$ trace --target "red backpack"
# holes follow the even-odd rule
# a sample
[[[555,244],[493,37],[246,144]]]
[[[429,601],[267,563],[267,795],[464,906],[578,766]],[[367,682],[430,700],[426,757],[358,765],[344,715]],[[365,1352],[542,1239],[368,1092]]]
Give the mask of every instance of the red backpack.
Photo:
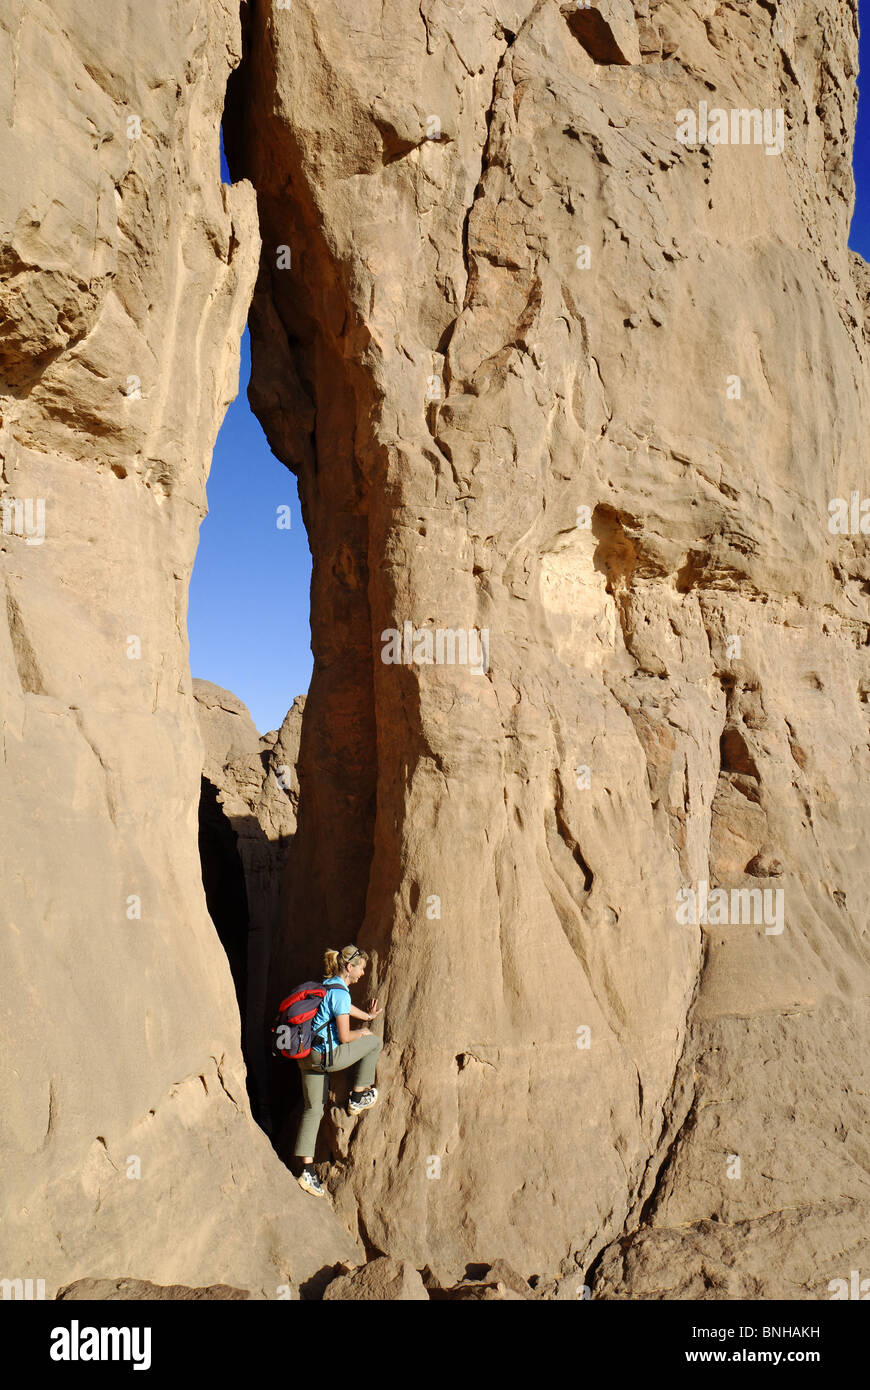
[[[303,1059],[311,1053],[313,1040],[313,1020],[321,1003],[329,990],[344,987],[336,982],[310,981],[298,986],[283,1000],[271,1029],[273,1055],[291,1059]]]

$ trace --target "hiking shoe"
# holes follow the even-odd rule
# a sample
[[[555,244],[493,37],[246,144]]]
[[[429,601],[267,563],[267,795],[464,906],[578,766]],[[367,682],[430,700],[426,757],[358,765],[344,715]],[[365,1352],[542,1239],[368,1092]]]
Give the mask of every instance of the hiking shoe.
[[[322,1197],[327,1194],[316,1172],[307,1169],[303,1169],[302,1173],[298,1176],[297,1180],[300,1186],[305,1190],[317,1196]]]
[[[378,1096],[377,1087],[371,1086],[360,1092],[351,1092],[348,1104],[348,1113],[352,1115],[356,1114],[371,1107],[376,1103]]]

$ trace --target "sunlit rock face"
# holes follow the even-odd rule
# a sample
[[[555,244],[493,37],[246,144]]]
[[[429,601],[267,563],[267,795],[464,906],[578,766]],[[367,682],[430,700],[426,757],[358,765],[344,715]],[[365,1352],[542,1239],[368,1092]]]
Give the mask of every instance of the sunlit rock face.
[[[0,504],[2,508],[0,660],[2,902],[0,1052],[0,1278],[43,1280],[46,1295],[76,1278],[126,1275],[164,1285],[230,1283],[269,1297],[299,1287],[326,1265],[361,1253],[330,1212],[301,1192],[252,1121],[245,1092],[238,1009],[226,956],[207,913],[196,843],[203,750],[191,691],[186,632],[187,597],[214,438],[238,379],[238,344],[254,284],[259,248],[254,190],[220,184],[218,133],[227,76],[242,54],[238,10],[226,0],[98,6],[79,0],[10,0],[0,17],[0,392]]]
[[[370,975],[386,1009],[377,1112],[334,1133],[339,1208],[375,1249],[456,1275],[468,1261],[505,1257],[523,1273],[585,1273],[605,1296],[812,1297],[869,1256],[867,1147],[861,1136],[867,1008],[868,566],[860,500],[870,493],[867,452],[866,266],[848,251],[857,39],[855,3],[600,3],[593,17],[554,0],[487,0],[463,7],[431,0],[295,0],[289,9],[244,6],[246,57],[229,93],[228,146],[233,172],[256,186],[263,251],[253,307],[253,403],[277,455],[296,471],[314,559],[311,620],[316,664],[301,737],[299,826],[288,874],[272,991],[316,968],[321,948],[356,938],[373,953]]]

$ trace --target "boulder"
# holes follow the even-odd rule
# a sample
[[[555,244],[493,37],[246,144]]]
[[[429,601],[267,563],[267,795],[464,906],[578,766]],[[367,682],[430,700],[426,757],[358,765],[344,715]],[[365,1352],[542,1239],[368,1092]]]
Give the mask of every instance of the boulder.
[[[344,1300],[387,1301],[428,1301],[429,1296],[419,1273],[409,1261],[380,1256],[367,1264],[334,1279],[326,1288],[322,1298],[327,1301]]]

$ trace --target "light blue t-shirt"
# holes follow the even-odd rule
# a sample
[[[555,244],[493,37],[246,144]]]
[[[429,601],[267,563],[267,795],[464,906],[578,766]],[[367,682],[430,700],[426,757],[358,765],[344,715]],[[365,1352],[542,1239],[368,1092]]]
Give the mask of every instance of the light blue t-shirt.
[[[319,1007],[313,1021],[314,1036],[312,1044],[318,1051],[322,1050],[323,1039],[327,1036],[327,1024],[334,1046],[339,1046],[340,1042],[335,1021],[336,1016],[349,1013],[351,1002],[350,992],[345,982],[339,977],[332,977],[322,982],[328,985],[337,985],[341,987],[329,989]]]

